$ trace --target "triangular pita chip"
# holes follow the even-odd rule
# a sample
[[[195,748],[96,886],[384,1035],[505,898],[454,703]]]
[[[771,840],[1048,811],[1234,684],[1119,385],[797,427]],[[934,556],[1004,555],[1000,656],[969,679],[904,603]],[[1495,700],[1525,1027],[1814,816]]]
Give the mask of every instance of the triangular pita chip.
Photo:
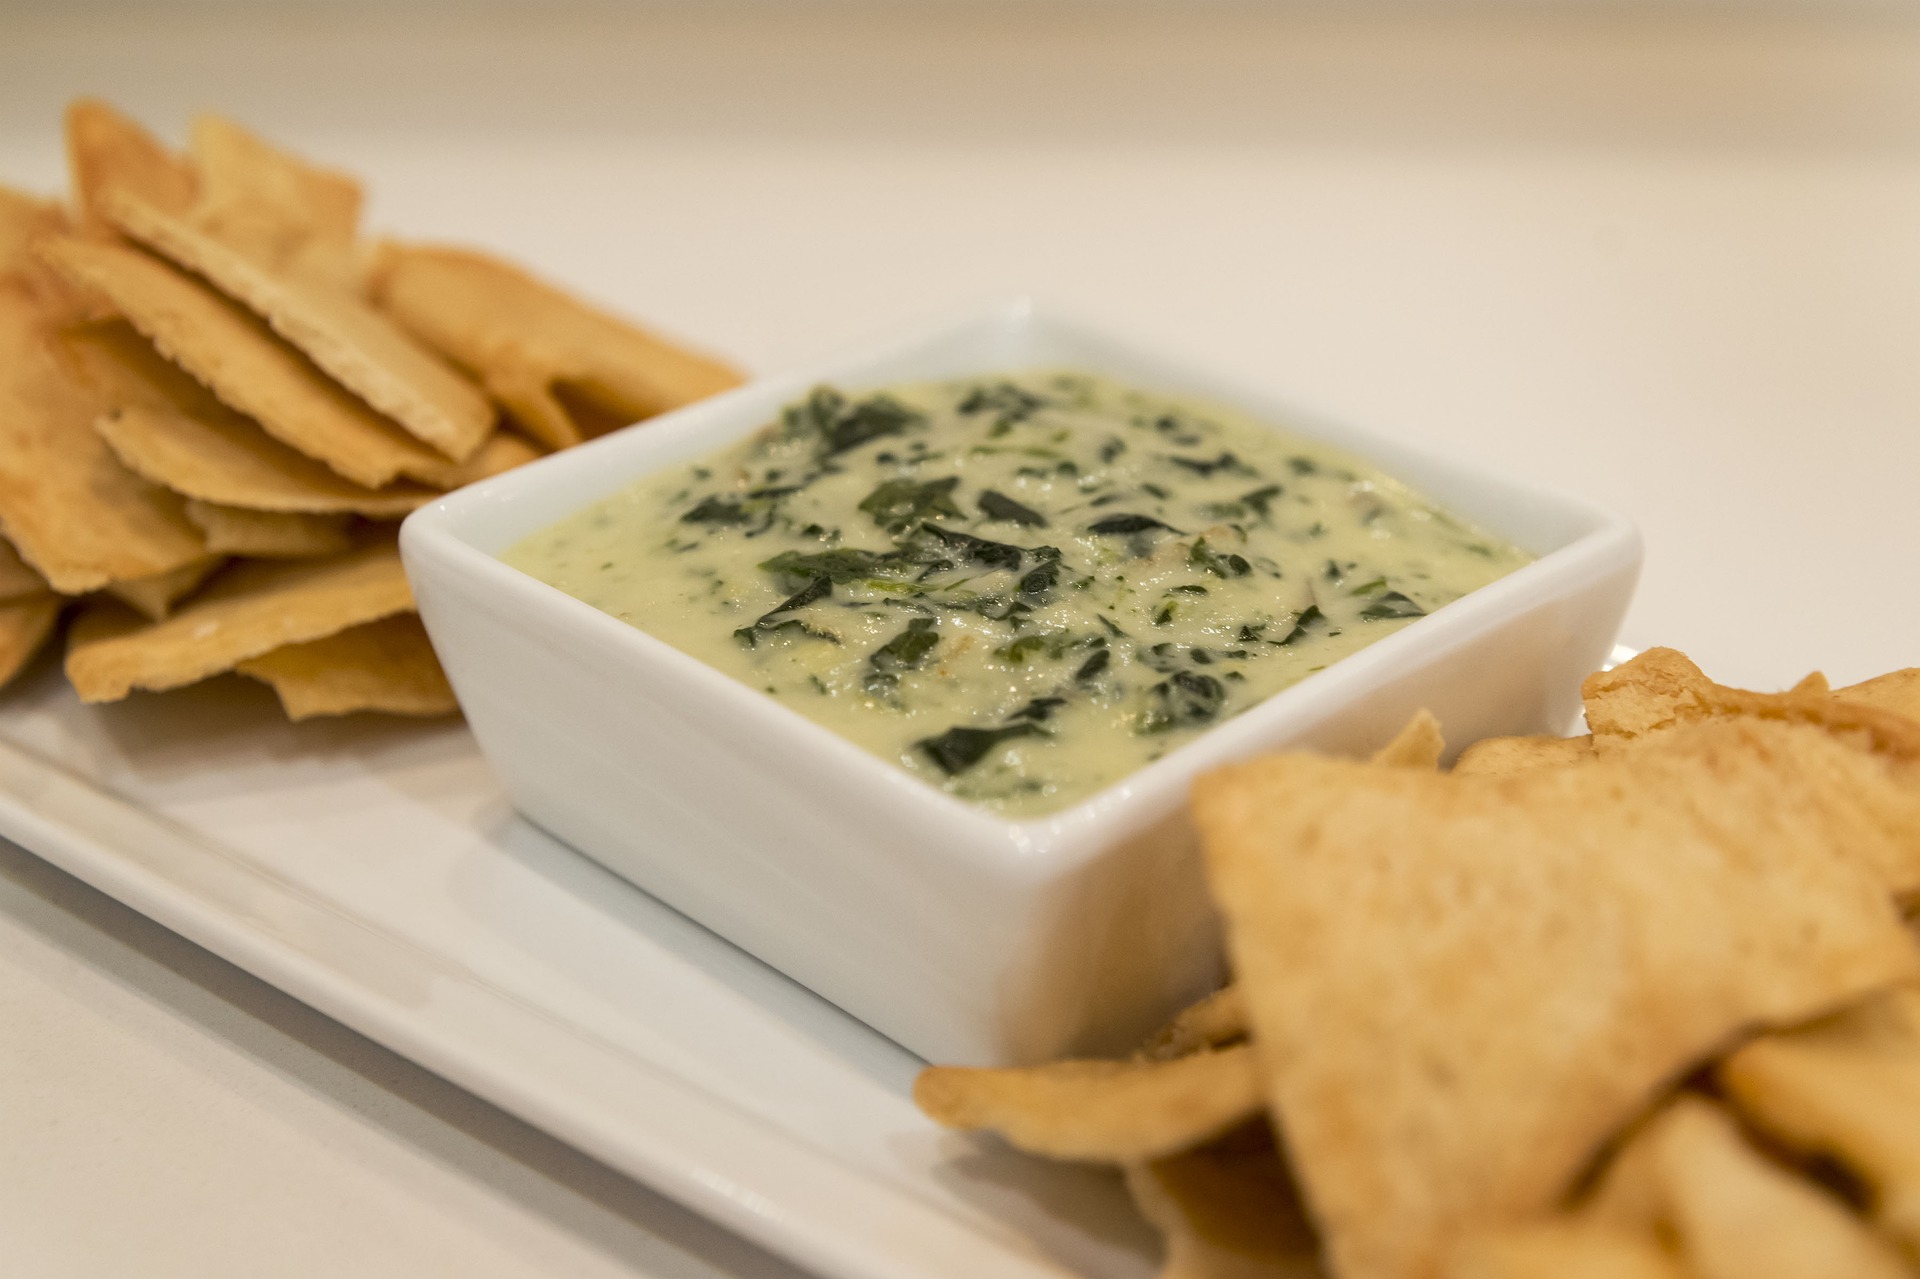
[[[607,426],[623,425],[700,399],[739,384],[740,374],[720,361],[693,352],[583,303],[501,260],[475,252],[448,248],[389,244],[375,269],[375,299],[417,337],[469,372],[539,441],[553,448],[564,448]]]
[[[1453,771],[1456,775],[1509,776],[1543,769],[1564,767],[1590,761],[1594,756],[1591,738],[1586,736],[1567,738],[1544,736],[1523,736],[1485,739],[1468,747],[1455,763]]]
[[[458,710],[457,702],[416,615],[402,614],[348,629],[323,639],[285,647],[238,664],[238,672],[271,684],[292,720],[365,711],[414,716],[444,715]]]
[[[1325,1279],[1318,1258],[1318,1243],[1268,1123],[1262,1117],[1200,1147],[1126,1169],[1127,1186],[1141,1212],[1164,1235],[1167,1252],[1160,1279]]]
[[[94,424],[122,464],[145,478],[190,498],[245,509],[299,513],[353,513],[379,518],[398,518],[440,495],[437,490],[405,482],[378,489],[362,487],[267,435],[255,422],[225,406],[194,379],[168,361],[123,320],[83,326],[66,334],[66,343],[101,390],[107,409]]]
[[[58,618],[63,601],[49,593],[0,602],[0,687],[7,685],[20,673],[50,635]]]
[[[214,115],[195,119],[190,143],[202,190],[191,214],[195,225],[224,244],[279,275],[324,281],[342,289],[353,290],[358,272],[355,249],[362,194],[358,182],[345,174],[316,167],[270,144],[231,121]]]
[[[1160,1158],[1218,1136],[1260,1112],[1263,1105],[1250,1047],[1243,1045],[1166,1060],[1066,1061],[1028,1068],[929,1067],[915,1081],[914,1100],[927,1115],[947,1127],[993,1130],[1022,1150],[1058,1159],[1126,1163]]]
[[[1913,1255],[1920,1255],[1920,990],[1904,988],[1881,995],[1834,1017],[1789,1031],[1761,1036],[1729,1056],[1718,1068],[1717,1077],[1731,1101],[1754,1125],[1788,1147],[1842,1164],[1870,1190],[1874,1218]]]
[[[1892,1246],[1835,1198],[1805,1178],[1764,1158],[1742,1135],[1726,1112],[1696,1095],[1683,1094],[1651,1119],[1634,1140],[1649,1147],[1648,1163],[1660,1201],[1661,1225],[1677,1237],[1687,1268],[1701,1279],[1907,1279],[1909,1273]]]
[[[234,668],[240,662],[291,645],[323,638],[351,627],[413,609],[413,602],[396,549],[382,542],[333,560],[239,563],[164,621],[148,624],[119,608],[97,605],[81,615],[71,632],[66,660],[67,675],[84,702],[118,701],[136,688],[159,690],[187,685]]]
[[[92,428],[100,403],[57,343],[52,322],[31,293],[0,279],[0,529],[23,557],[58,591],[73,595],[97,589],[112,581],[166,571],[203,556],[205,548],[197,530],[186,520],[179,497],[137,477],[119,464]]]
[[[511,430],[495,430],[472,456],[459,463],[445,463],[432,467],[415,468],[411,473],[419,480],[445,490],[456,489],[513,469],[544,456],[544,451]]]
[[[106,593],[131,606],[150,620],[157,621],[167,617],[175,603],[189,595],[227,561],[221,556],[209,555],[170,571],[146,577],[117,581],[108,585]]]
[[[345,387],[418,438],[457,461],[469,457],[493,428],[496,412],[481,391],[358,296],[328,282],[279,275],[194,225],[128,193],[108,192],[101,204],[116,229],[200,276],[265,319],[272,329]]]
[[[1247,1032],[1245,1004],[1241,990],[1236,986],[1229,985],[1185,1009],[1148,1041],[1141,1051],[1143,1056],[1155,1059],[1170,1059],[1206,1049],[1217,1048],[1245,1039]]]
[[[399,476],[444,467],[447,460],[384,419],[338,385],[244,309],[158,259],[131,248],[68,239],[43,244],[42,253],[70,279],[106,294],[130,322],[168,358],[182,367],[231,407],[254,418],[274,437],[361,485],[378,488]]]
[[[1654,1239],[1568,1218],[1551,1218],[1476,1235],[1458,1247],[1444,1270],[1444,1279],[1700,1279]]]
[[[131,192],[156,208],[182,214],[195,202],[199,186],[191,166],[157,140],[139,124],[100,99],[84,98],[71,102],[66,111],[66,142],[74,203],[85,231],[112,234],[99,209],[102,195],[110,189]]]
[[[10,543],[0,539],[0,603],[49,593],[50,589],[45,579],[24,562]]]
[[[204,534],[208,549],[215,554],[259,558],[314,558],[343,553],[351,547],[349,516],[264,512],[220,505],[189,499],[185,507],[187,516]]]
[[[1418,768],[1428,770],[1437,769],[1445,752],[1445,743],[1440,724],[1430,711],[1422,709],[1413,716],[1397,736],[1373,754],[1371,762],[1378,765]]]
[[[1550,1209],[1604,1142],[1668,1083],[1744,1027],[1801,1021],[1913,974],[1918,955],[1879,876],[1848,842],[1873,822],[1836,822],[1832,805],[1808,804],[1819,782],[1800,783],[1788,737],[1834,746],[1816,727],[1745,723],[1700,725],[1622,760],[1508,778],[1460,777],[1296,755],[1254,761],[1200,779],[1193,806],[1266,1082],[1309,1203],[1344,1279],[1414,1279],[1430,1274],[1458,1239],[1517,1222]]]
[[[1833,696],[1840,701],[1874,707],[1920,721],[1920,668],[1910,668],[1893,672],[1834,691]]]

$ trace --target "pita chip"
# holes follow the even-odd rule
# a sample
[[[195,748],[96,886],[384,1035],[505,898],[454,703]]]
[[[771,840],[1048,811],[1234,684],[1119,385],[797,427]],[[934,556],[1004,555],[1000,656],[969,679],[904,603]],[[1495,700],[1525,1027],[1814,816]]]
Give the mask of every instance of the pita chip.
[[[0,529],[26,562],[61,594],[80,594],[119,580],[169,571],[206,554],[200,534],[185,517],[180,498],[123,468],[92,429],[101,405],[56,339],[53,322],[29,292],[0,280]]]
[[[1913,1257],[1920,1257],[1920,991],[1904,986],[1812,1025],[1758,1037],[1729,1056],[1718,1067],[1717,1078],[1732,1104],[1756,1127],[1792,1149],[1838,1161],[1869,1187],[1873,1219]]]
[[[1838,701],[1874,707],[1920,722],[1920,668],[1909,668],[1884,675],[1837,690],[1832,694]]]
[[[87,300],[41,261],[36,250],[40,241],[70,230],[65,211],[57,202],[47,201],[0,186],[0,279],[21,290],[36,303],[50,323],[64,322],[86,314]]]
[[[435,716],[458,711],[453,692],[432,650],[423,626],[414,614],[401,614],[348,629],[323,639],[287,646],[237,664],[239,672],[272,685],[291,720],[367,711],[410,716]]]
[[[1421,709],[1393,739],[1374,753],[1370,761],[1377,765],[1436,770],[1445,752],[1445,743],[1439,722],[1429,710]]]
[[[282,276],[189,222],[127,192],[105,194],[100,205],[113,225],[124,234],[201,277],[266,320],[273,330],[346,388],[424,442],[456,461],[469,457],[493,429],[496,412],[480,390],[357,295],[326,281]]]
[[[0,538],[0,603],[49,593],[50,589],[45,580],[21,559],[11,544]]]
[[[1677,1238],[1688,1268],[1701,1279],[1906,1279],[1910,1274],[1893,1248],[1839,1201],[1809,1180],[1764,1158],[1742,1135],[1726,1112],[1696,1095],[1684,1094],[1655,1116],[1636,1140],[1650,1146],[1650,1164],[1663,1210],[1663,1223]]]
[[[431,467],[414,468],[410,473],[418,480],[444,490],[456,489],[516,468],[545,455],[544,451],[513,431],[497,430],[487,438],[476,452],[461,463],[444,463]]]
[[[203,532],[208,548],[213,554],[261,558],[314,558],[343,553],[352,546],[347,516],[265,512],[225,506],[189,499],[185,508],[188,518]]]
[[[949,1128],[993,1130],[1018,1148],[1055,1159],[1123,1163],[1153,1160],[1214,1138],[1259,1114],[1264,1107],[1250,1047],[1243,1045],[1166,1060],[1066,1061],[1025,1068],[928,1067],[915,1082],[914,1099],[924,1113]]]
[[[95,605],[80,616],[69,637],[65,670],[84,702],[116,701],[137,689],[160,690],[184,686],[234,668],[238,663],[290,645],[321,639],[351,627],[412,610],[412,600],[396,549],[389,543],[376,543],[339,558],[317,561],[239,563],[163,621],[149,624],[117,606]]]
[[[1128,1189],[1144,1216],[1161,1232],[1167,1246],[1161,1279],[1325,1279],[1318,1257],[1318,1243],[1268,1123],[1260,1117],[1205,1145],[1125,1169]]]
[[[139,124],[100,99],[84,98],[73,101],[66,110],[66,145],[75,207],[79,212],[84,230],[97,234],[112,234],[100,208],[103,195],[111,190],[133,193],[153,207],[183,214],[198,197],[198,181],[188,161],[169,150]]]
[[[376,301],[417,338],[472,374],[542,445],[565,448],[600,430],[652,416],[738,385],[741,375],[723,362],[698,354],[585,304],[503,261],[476,252],[441,247],[388,244],[375,267],[373,289]]]
[[[71,280],[106,294],[127,319],[168,358],[191,374],[230,407],[257,420],[269,434],[362,486],[379,487],[406,473],[445,467],[446,459],[378,415],[272,333],[254,315],[167,264],[134,248],[66,239],[46,243],[41,252]]]
[[[57,622],[63,601],[49,593],[0,602],[0,687],[5,687],[21,672],[45,642]]]
[[[1244,997],[1238,987],[1229,985],[1182,1011],[1170,1023],[1151,1038],[1141,1051],[1143,1057],[1160,1060],[1184,1056],[1199,1051],[1221,1047],[1245,1039],[1247,1032]]]
[[[1836,820],[1831,805],[1808,808],[1783,744],[1770,756],[1751,749],[1751,736],[1804,737],[1834,745],[1805,724],[1699,724],[1646,754],[1508,778],[1462,777],[1289,754],[1224,769],[1195,784],[1194,812],[1260,1060],[1263,1083],[1337,1272],[1347,1279],[1425,1279],[1463,1238],[1548,1213],[1603,1144],[1669,1084],[1745,1027],[1799,1022],[1909,977],[1920,958],[1879,875],[1849,844],[1864,823]]]
[[[258,424],[224,405],[194,379],[165,359],[123,320],[83,326],[68,333],[66,343],[101,391],[106,408],[94,425],[120,462],[143,478],[199,501],[252,510],[315,514],[349,513],[378,518],[399,518],[438,496],[438,491],[407,482],[373,490],[357,484],[267,435]]]
[[[229,120],[209,115],[194,120],[190,145],[202,188],[191,214],[195,227],[277,275],[326,283],[345,291],[355,291],[358,273],[355,245],[362,200],[359,182],[344,174],[314,166],[276,147]]]
[[[1651,1237],[1594,1225],[1572,1218],[1556,1217],[1475,1236],[1457,1249],[1444,1272],[1445,1279],[1700,1279]]]
[[[1590,761],[1594,756],[1591,738],[1586,736],[1567,738],[1544,736],[1522,736],[1485,739],[1468,747],[1457,760],[1452,771],[1457,775],[1510,776],[1539,770],[1565,767]]]
[[[175,603],[189,595],[226,562],[222,556],[209,555],[170,571],[146,577],[123,580],[108,584],[106,593],[129,605],[150,620],[157,621],[167,616]]]

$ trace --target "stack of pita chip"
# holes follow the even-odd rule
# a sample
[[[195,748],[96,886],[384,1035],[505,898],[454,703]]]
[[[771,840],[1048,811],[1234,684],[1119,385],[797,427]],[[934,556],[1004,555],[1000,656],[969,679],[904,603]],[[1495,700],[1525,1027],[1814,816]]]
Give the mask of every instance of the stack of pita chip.
[[[271,685],[293,718],[367,710],[428,715],[457,709],[417,618],[395,547],[396,521],[441,493],[736,384],[733,369],[594,310],[507,264],[474,252],[363,241],[358,183],[282,152],[223,118],[197,120],[188,155],[176,154],[104,103],[79,101],[67,113],[71,206],[0,189],[0,629],[0,684],[12,679],[69,614],[67,674],[85,701],[109,701],[236,671]]]
[[[1224,916],[1236,984],[1191,1010],[1129,1062],[1068,1062],[1022,1070],[928,1069],[915,1089],[923,1109],[948,1126],[989,1130],[1035,1154],[1120,1165],[1141,1209],[1167,1236],[1166,1279],[1325,1275],[1344,1279],[1883,1279],[1920,1275],[1920,952],[1902,911],[1920,899],[1920,669],[1833,691],[1816,675],[1783,695],[1721,687],[1672,650],[1655,650],[1585,685],[1590,737],[1480,742],[1444,773],[1438,727],[1424,715],[1369,763],[1284,754],[1206,776],[1193,795],[1213,892]]]

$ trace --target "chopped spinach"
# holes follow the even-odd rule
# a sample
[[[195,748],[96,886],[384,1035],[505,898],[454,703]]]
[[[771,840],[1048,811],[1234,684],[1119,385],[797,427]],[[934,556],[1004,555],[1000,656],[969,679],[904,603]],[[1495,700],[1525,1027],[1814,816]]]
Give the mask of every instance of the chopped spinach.
[[[1316,603],[1302,611],[1297,617],[1293,626],[1282,639],[1265,641],[1277,646],[1289,646],[1307,637],[1311,627],[1322,624],[1327,620]]]
[[[989,489],[982,492],[978,500],[979,509],[991,520],[1007,521],[1030,527],[1046,527],[1048,522],[1044,515],[1021,503],[994,490]]]
[[[1203,478],[1208,478],[1221,471],[1238,474],[1256,474],[1249,466],[1230,452],[1223,451],[1213,460],[1167,455],[1164,459],[1171,464],[1191,472]]]
[[[898,550],[883,552],[851,548],[837,548],[829,551],[807,553],[788,551],[761,563],[759,567],[782,578],[792,580],[811,580],[823,577],[830,582],[842,584],[865,579],[882,578],[898,574],[902,569],[917,565],[912,557]]]
[[[898,534],[920,521],[934,516],[962,517],[964,513],[953,501],[952,492],[959,483],[957,475],[922,482],[906,479],[895,479],[884,482],[859,503],[858,509],[872,516],[877,524],[890,533]]]
[[[1209,572],[1224,578],[1247,576],[1252,570],[1252,566],[1244,557],[1236,553],[1221,554],[1211,549],[1204,537],[1196,541],[1189,554],[1189,562],[1205,569]]]
[[[1015,738],[1047,735],[1036,723],[1026,720],[991,729],[954,727],[936,736],[919,740],[914,745],[927,756],[948,776],[957,775],[978,764],[988,751],[1003,742]]]
[[[712,494],[681,516],[681,522],[718,525],[743,524],[750,522],[754,515],[746,510],[742,500],[726,498]]]
[[[1176,533],[1181,531],[1154,517],[1142,514],[1130,513],[1104,517],[1088,526],[1088,532],[1101,535],[1132,534],[1161,529]]]
[[[1150,704],[1141,723],[1141,731],[1150,734],[1209,723],[1217,717],[1225,702],[1226,692],[1220,681],[1211,676],[1181,670],[1149,689]]]
[[[962,554],[967,560],[992,568],[1019,570],[1025,552],[1019,547],[976,537],[966,533],[943,528],[930,522],[924,522],[919,526],[922,532],[934,538],[947,547]]]
[[[1075,682],[1083,682],[1091,680],[1106,670],[1111,661],[1111,651],[1103,648],[1089,656],[1074,673]]]
[[[832,592],[832,579],[824,574],[811,579],[808,585],[763,615],[750,626],[739,628],[733,632],[734,638],[750,647],[756,647],[760,634],[795,632],[839,644],[839,637],[831,632],[815,628],[796,618],[782,618],[783,615],[829,597]]]
[[[1426,616],[1425,610],[1414,601],[1398,591],[1387,591],[1374,598],[1360,614],[1363,620],[1383,620]]]

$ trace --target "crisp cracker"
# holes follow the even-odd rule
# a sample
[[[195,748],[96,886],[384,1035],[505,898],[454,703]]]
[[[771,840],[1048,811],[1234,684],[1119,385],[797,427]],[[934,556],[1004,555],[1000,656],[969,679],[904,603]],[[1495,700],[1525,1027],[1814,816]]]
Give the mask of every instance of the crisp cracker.
[[[1677,1238],[1688,1268],[1701,1279],[1908,1279],[1910,1274],[1893,1247],[1838,1201],[1808,1180],[1773,1163],[1752,1148],[1722,1109],[1696,1096],[1684,1094],[1653,1118],[1638,1140],[1649,1143],[1665,1210],[1665,1224]]]
[[[1838,821],[1794,771],[1795,740],[1835,746],[1817,727],[1743,722],[1694,726],[1653,752],[1512,778],[1456,777],[1291,754],[1225,769],[1196,783],[1193,807],[1272,1103],[1335,1264],[1346,1279],[1411,1279],[1429,1274],[1459,1238],[1548,1211],[1603,1142],[1661,1089],[1741,1028],[1811,1017],[1913,974],[1918,955],[1880,878],[1848,843],[1869,823]]]
[[[107,294],[128,320],[168,358],[185,369],[230,407],[257,420],[271,435],[362,486],[379,487],[401,475],[444,468],[447,460],[381,417],[334,382],[246,310],[165,263],[133,248],[68,239],[46,242],[41,252],[70,279]]]
[[[1839,701],[1878,708],[1920,722],[1920,668],[1910,668],[1893,672],[1833,691],[1833,697]]]
[[[194,121],[190,144],[202,190],[191,212],[195,226],[278,275],[325,282],[343,290],[355,289],[359,273],[355,243],[362,200],[360,184],[348,175],[314,166],[272,145],[233,122],[217,116],[201,116]]]
[[[1475,1236],[1458,1247],[1443,1271],[1444,1279],[1700,1279],[1653,1239],[1567,1218],[1551,1218]]]
[[[187,685],[234,668],[238,663],[289,645],[325,638],[347,628],[412,610],[413,603],[396,549],[384,541],[333,560],[238,564],[164,621],[141,625],[116,609],[97,606],[80,615],[71,633],[66,661],[67,674],[84,702],[118,701],[136,688],[159,690]]]
[[[49,593],[12,599],[0,603],[0,687],[5,687],[22,671],[51,634],[58,619],[63,601]]]
[[[81,98],[68,105],[65,119],[66,147],[73,189],[73,201],[84,229],[91,233],[111,235],[111,230],[101,211],[102,196],[111,189],[133,193],[156,208],[183,214],[197,200],[199,183],[191,165],[164,146],[139,124],[100,99]]]
[[[188,518],[201,530],[209,550],[215,554],[262,558],[315,558],[343,553],[352,546],[349,516],[255,511],[189,499],[185,508]]]
[[[379,518],[399,518],[440,495],[437,490],[405,482],[374,490],[357,484],[267,435],[258,424],[227,407],[190,376],[159,355],[149,342],[122,320],[80,326],[66,335],[66,344],[98,387],[107,406],[94,425],[121,463],[146,479],[190,498],[244,509],[318,514],[350,513]]]
[[[275,332],[376,410],[456,462],[470,457],[494,427],[496,411],[479,389],[358,296],[325,281],[282,276],[187,221],[127,192],[108,192],[101,205],[117,230],[206,280],[265,319]]]
[[[1206,1049],[1218,1048],[1245,1039],[1247,1033],[1246,1012],[1243,994],[1237,986],[1229,985],[1185,1009],[1150,1039],[1140,1052],[1143,1056],[1154,1059],[1170,1059]]]
[[[376,300],[416,337],[476,377],[531,435],[550,448],[566,448],[600,429],[652,416],[733,387],[742,380],[736,370],[591,307],[505,262],[476,252],[442,247],[389,244],[383,247],[372,285]]]
[[[1377,765],[1432,770],[1437,769],[1445,752],[1445,743],[1440,724],[1430,711],[1423,708],[1414,715],[1395,737],[1371,756],[1371,762]]]
[[[59,204],[0,186],[0,277],[33,299],[52,324],[82,317],[89,310],[89,300],[65,282],[37,256],[38,242],[70,230],[66,212]]]
[[[432,716],[457,712],[458,704],[417,615],[402,614],[347,629],[327,638],[285,647],[238,664],[237,671],[272,685],[291,720],[364,711],[413,716]]]
[[[1260,1112],[1263,1105],[1250,1047],[1243,1045],[1166,1060],[1066,1061],[1026,1068],[929,1067],[921,1072],[914,1085],[914,1101],[933,1119],[947,1127],[992,1130],[1020,1149],[1057,1159],[1125,1163],[1157,1159],[1215,1138]]]
[[[157,621],[167,617],[175,603],[189,595],[226,562],[222,556],[209,555],[170,571],[146,577],[117,581],[105,587],[108,594],[131,606],[150,620]]]
[[[544,451],[515,432],[502,429],[491,434],[473,455],[459,463],[444,463],[431,467],[415,468],[411,473],[416,479],[441,489],[456,489],[516,468],[545,455]]]
[[[1841,1162],[1870,1189],[1874,1219],[1914,1257],[1920,1258],[1920,991],[1910,987],[1888,992],[1833,1017],[1802,1028],[1761,1036],[1730,1055],[1717,1068],[1717,1079],[1730,1100],[1751,1123],[1788,1147]]]
[[[146,482],[120,465],[91,427],[101,405],[57,342],[54,322],[31,293],[0,280],[0,529],[28,563],[60,593],[77,594],[100,588],[111,581],[168,571],[204,555],[204,544],[174,494]]]
[[[1323,1279],[1317,1241],[1266,1119],[1260,1117],[1205,1145],[1125,1170],[1128,1189],[1143,1215],[1161,1232],[1167,1246],[1160,1279]]]
[[[0,539],[0,603],[48,593],[50,589],[44,578],[23,561],[10,543]]]
[[[1518,736],[1485,739],[1468,747],[1457,760],[1452,771],[1457,775],[1511,776],[1543,769],[1561,768],[1591,761],[1594,755],[1591,737]]]

